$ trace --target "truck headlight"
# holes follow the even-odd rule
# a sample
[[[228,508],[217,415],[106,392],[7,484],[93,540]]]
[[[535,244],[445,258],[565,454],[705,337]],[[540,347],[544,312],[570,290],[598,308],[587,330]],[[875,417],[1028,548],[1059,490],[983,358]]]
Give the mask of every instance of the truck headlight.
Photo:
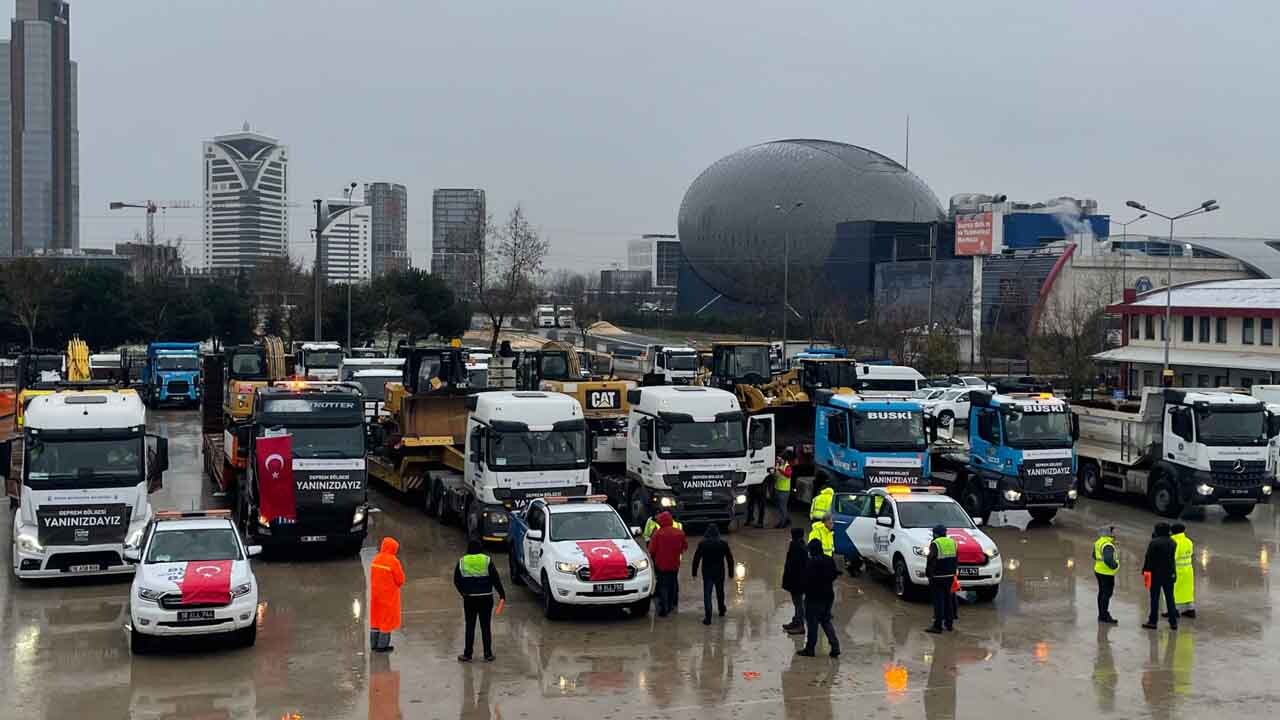
[[[1203,496],[1210,496],[1213,492],[1213,488],[1207,484],[1201,483],[1196,488],[1197,493]]]
[[[664,508],[670,508],[676,506],[676,500],[672,497],[664,496],[659,499],[659,505]]]
[[[649,567],[649,563],[648,559],[641,558],[635,565],[637,572],[647,570]]]
[[[919,546],[913,546],[912,550],[915,555],[926,558],[927,554],[924,548]]]
[[[576,574],[580,567],[580,565],[566,562],[556,562],[555,567],[557,571],[568,574]]]
[[[747,500],[747,496],[744,494],[738,494],[735,499],[736,504],[743,505],[741,504],[746,504]]]
[[[253,588],[253,584],[250,582],[246,582],[238,585],[231,589],[231,598],[238,598],[249,594]]]
[[[483,518],[495,524],[501,525],[509,523],[509,517],[506,512],[498,511],[487,511],[483,513]]]
[[[1073,500],[1078,499],[1078,491],[1075,489],[1070,489],[1067,494],[1068,499]]]
[[[137,594],[138,598],[142,600],[155,603],[159,601],[164,594],[164,592],[162,591],[151,589],[144,586],[139,586]]]
[[[1015,502],[1019,501],[1022,495],[1019,491],[1011,489],[1004,491],[1004,497],[1007,501],[1011,502]]]
[[[1261,487],[1261,491],[1264,496],[1268,496],[1272,494],[1273,489],[1271,485],[1265,484]]]
[[[357,526],[364,522],[366,515],[365,508],[361,507],[354,510],[352,521],[352,527]]]
[[[17,535],[17,543],[20,551],[35,554],[43,554],[44,548],[35,536],[24,534]]]

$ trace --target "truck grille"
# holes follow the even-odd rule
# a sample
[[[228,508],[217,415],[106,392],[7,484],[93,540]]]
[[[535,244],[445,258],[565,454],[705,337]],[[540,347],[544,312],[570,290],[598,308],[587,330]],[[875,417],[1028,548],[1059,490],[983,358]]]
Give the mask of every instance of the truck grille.
[[[56,553],[49,558],[45,569],[65,571],[71,566],[96,564],[106,568],[123,564],[118,551],[94,551],[87,552]]]
[[[576,574],[577,578],[582,582],[592,582],[593,580],[590,576],[590,567],[581,567]],[[637,569],[633,566],[628,566],[628,571],[625,580],[631,580],[635,578],[637,574]],[[612,581],[600,581],[603,582],[617,582],[617,580]]]
[[[159,599],[159,606],[167,610],[185,610],[207,608],[217,608],[224,607],[229,603],[201,603],[182,605],[182,593],[167,593]]]
[[[189,392],[190,386],[188,382],[184,380],[182,381],[172,381],[167,384],[167,392],[171,395],[185,395]]]
[[[1210,461],[1210,476],[1214,485],[1230,488],[1246,488],[1260,485],[1266,477],[1266,461],[1261,460],[1245,461],[1239,461],[1241,472],[1236,471],[1236,461],[1228,460],[1226,461]]]

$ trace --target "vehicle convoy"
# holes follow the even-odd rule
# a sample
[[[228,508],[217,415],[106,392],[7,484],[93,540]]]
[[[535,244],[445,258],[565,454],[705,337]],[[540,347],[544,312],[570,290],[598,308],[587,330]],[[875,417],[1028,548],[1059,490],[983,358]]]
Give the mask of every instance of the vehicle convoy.
[[[932,453],[932,484],[945,486],[973,517],[986,521],[993,511],[1027,510],[1035,520],[1043,522],[1052,519],[1060,508],[1073,506],[1077,497],[1074,441],[1078,434],[1078,428],[1067,402],[1048,393],[1028,395],[1002,395],[976,390],[970,392],[968,445],[935,443]]]
[[[20,480],[13,524],[13,570],[19,578],[59,577],[74,574],[112,574],[133,572],[122,555],[127,547],[136,547],[153,513],[147,497],[161,486],[162,473],[168,468],[168,440],[146,434],[145,406],[134,390],[109,388],[92,390],[56,390],[30,399],[20,444],[14,438],[0,446],[0,465],[10,468],[10,454],[21,445]],[[153,439],[154,449],[148,450],[148,437]]]
[[[928,584],[926,564],[934,526],[942,525],[957,545],[958,577],[961,590],[974,590],[980,601],[991,601],[997,596],[1003,572],[999,549],[991,538],[981,531],[964,508],[940,488],[891,486],[872,490],[841,500],[836,507],[844,511],[847,537],[870,570],[892,576],[895,592],[899,597],[908,598],[920,593]]]
[[[238,477],[247,467],[248,455],[240,450],[241,435],[236,429],[252,420],[256,391],[274,381],[283,380],[286,374],[284,347],[279,338],[267,337],[259,344],[230,346],[221,354],[208,354],[202,358],[202,456],[206,474],[214,481],[218,491],[223,493],[234,492]]]
[[[349,386],[289,380],[256,390],[252,418],[231,430],[241,464],[217,462],[217,455],[205,456],[205,467],[217,487],[231,496],[235,518],[246,539],[254,544],[277,546],[304,543],[327,543],[348,552],[358,551],[368,531],[367,481],[366,477],[364,407],[360,394]]]
[[[258,584],[250,566],[249,558],[262,552],[259,545],[244,546],[228,511],[211,510],[186,512],[166,511],[157,512],[139,547],[126,549],[125,556],[136,571],[130,593],[130,643],[133,654],[146,654],[155,638],[232,633],[237,645],[248,647],[255,643],[258,611]]]
[[[1177,517],[1188,507],[1219,505],[1232,517],[1248,516],[1256,504],[1269,502],[1275,470],[1271,460],[1271,447],[1280,424],[1259,399],[1229,391],[1146,388],[1139,404],[1097,401],[1077,404],[1072,409],[1079,423],[1079,488],[1092,497],[1108,491],[1146,496],[1152,510],[1165,517]]]
[[[616,507],[623,508],[632,524],[639,524],[665,509],[682,522],[715,522],[727,529],[745,507],[748,486],[762,483],[775,462],[773,415],[745,416],[735,396],[727,391],[697,386],[671,386],[632,389],[628,392],[630,407],[623,464],[598,462],[592,464],[592,485]]]
[[[154,407],[164,403],[178,403],[195,407],[200,403],[201,382],[200,373],[201,368],[200,347],[198,343],[169,342],[154,342],[147,345],[146,360],[141,381],[145,392],[144,398],[149,406]]]
[[[304,342],[295,344],[295,373],[297,377],[308,380],[335,381],[339,380],[340,370],[343,364],[344,356],[341,345],[336,342]]]
[[[515,584],[527,584],[539,594],[545,616],[550,619],[558,618],[567,606],[583,605],[628,607],[633,617],[647,615],[654,586],[654,576],[648,556],[634,538],[640,531],[639,527],[628,528],[617,511],[600,496],[584,496],[575,498],[548,497],[532,500],[526,508],[512,513],[509,550],[510,576]]]
[[[873,487],[890,485],[927,486],[931,473],[928,424],[922,407],[918,402],[863,398],[853,394],[836,394],[829,390],[818,390],[813,451],[815,471],[813,483],[819,486],[831,486],[836,492],[865,491]],[[807,487],[810,477],[797,477],[792,490],[804,498],[812,498],[813,488]]]
[[[498,391],[469,394],[462,351],[456,347],[410,349],[401,383],[388,383],[386,401],[388,416],[371,428],[369,473],[394,489],[421,497],[427,512],[446,520],[458,516],[470,536],[491,542],[506,542],[509,529],[509,512],[542,495],[581,496],[589,493],[589,460],[587,428],[579,402],[563,394],[537,391]]]
[[[557,327],[557,317],[556,308],[554,305],[545,304],[536,306],[535,316],[538,328],[553,328]]]

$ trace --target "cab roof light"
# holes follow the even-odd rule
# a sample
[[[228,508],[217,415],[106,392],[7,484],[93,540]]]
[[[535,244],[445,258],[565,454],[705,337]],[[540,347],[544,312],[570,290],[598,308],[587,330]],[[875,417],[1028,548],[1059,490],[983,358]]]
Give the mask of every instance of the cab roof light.
[[[207,509],[205,510],[195,510],[189,511],[167,510],[155,512],[155,517],[158,521],[163,520],[197,519],[200,518],[231,518],[231,511],[228,509]]]
[[[602,503],[607,501],[607,495],[589,495],[585,496],[576,496],[572,497],[564,496],[547,496],[542,499],[548,504],[590,503]]]

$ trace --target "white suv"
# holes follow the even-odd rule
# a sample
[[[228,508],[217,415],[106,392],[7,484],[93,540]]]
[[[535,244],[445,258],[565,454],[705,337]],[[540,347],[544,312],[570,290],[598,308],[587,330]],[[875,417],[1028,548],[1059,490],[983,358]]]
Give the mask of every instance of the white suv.
[[[146,653],[155,637],[230,633],[240,646],[252,646],[256,640],[258,585],[248,559],[262,552],[260,546],[245,546],[227,511],[197,511],[193,512],[158,512],[145,533],[140,549],[126,549],[125,558],[138,566],[130,592],[130,638],[132,651],[137,654]]]
[[[939,395],[923,402],[925,411],[936,418],[942,426],[949,426],[954,423],[967,424],[970,407],[970,398],[971,388],[963,388],[955,387],[946,389]]]

